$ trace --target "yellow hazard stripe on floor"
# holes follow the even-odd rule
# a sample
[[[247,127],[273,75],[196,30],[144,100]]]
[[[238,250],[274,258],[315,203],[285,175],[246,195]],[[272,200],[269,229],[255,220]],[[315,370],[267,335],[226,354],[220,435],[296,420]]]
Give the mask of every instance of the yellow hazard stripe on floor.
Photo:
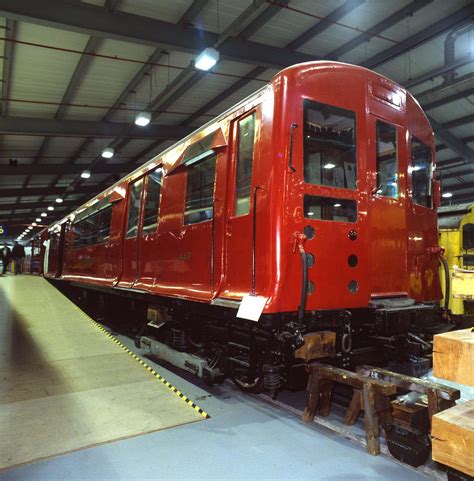
[[[99,323],[87,315],[84,311],[74,304],[74,306],[104,334],[110,339],[118,345],[134,359],[137,361],[157,379],[163,383],[170,390],[205,418],[210,418],[210,415],[198,406],[191,400],[187,396],[182,393],[168,381],[164,378],[150,366],[108,331]]]

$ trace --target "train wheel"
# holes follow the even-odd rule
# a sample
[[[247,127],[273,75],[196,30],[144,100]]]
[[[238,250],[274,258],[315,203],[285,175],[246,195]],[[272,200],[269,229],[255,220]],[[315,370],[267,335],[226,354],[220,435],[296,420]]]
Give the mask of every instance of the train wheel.
[[[232,377],[232,380],[237,387],[242,391],[248,393],[259,393],[263,392],[264,388],[263,375],[250,379],[245,375],[239,375],[236,377]]]

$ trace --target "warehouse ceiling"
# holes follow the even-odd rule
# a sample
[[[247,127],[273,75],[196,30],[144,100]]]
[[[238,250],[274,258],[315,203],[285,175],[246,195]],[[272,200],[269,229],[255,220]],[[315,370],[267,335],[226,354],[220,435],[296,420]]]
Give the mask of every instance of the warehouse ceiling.
[[[451,192],[454,197],[443,202],[474,202],[474,4],[468,0],[395,0],[382,2],[377,0],[295,0],[285,1],[255,0],[91,0],[87,1],[33,0],[0,0],[1,51],[0,146],[0,223],[13,238],[39,217],[45,223],[62,216],[196,128],[259,88],[283,67],[305,61],[325,59],[338,60],[368,67],[404,85],[418,100],[428,114],[436,135],[438,169],[444,192]],[[194,69],[193,60],[205,47],[215,47],[220,53],[220,60],[210,72]],[[145,128],[134,126],[135,116],[141,111],[152,112],[152,122]],[[113,158],[105,159],[100,155],[105,148],[114,148]],[[80,177],[83,170],[91,171],[90,179]],[[65,201],[61,205],[54,201],[59,197]]]

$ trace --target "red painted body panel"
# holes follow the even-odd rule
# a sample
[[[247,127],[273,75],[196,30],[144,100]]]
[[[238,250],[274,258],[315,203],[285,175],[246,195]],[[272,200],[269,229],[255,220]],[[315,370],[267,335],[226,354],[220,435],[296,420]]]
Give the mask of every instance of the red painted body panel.
[[[265,313],[297,311],[300,300],[302,267],[294,236],[310,224],[315,229],[315,238],[306,241],[304,248],[315,256],[315,264],[309,271],[309,278],[316,288],[307,301],[307,310],[367,307],[373,297],[409,295],[419,301],[439,300],[441,296],[437,268],[437,258],[428,251],[437,245],[436,210],[416,205],[411,198],[409,135],[414,135],[433,149],[433,134],[427,119],[414,99],[400,87],[387,79],[363,68],[332,62],[312,62],[291,67],[282,71],[260,92],[152,161],[98,197],[120,193],[114,201],[110,238],[106,244],[74,249],[69,231],[64,254],[63,279],[145,290],[158,295],[173,296],[208,302],[214,298],[240,299],[251,290],[252,272],[252,219],[256,208],[256,237],[255,241],[256,293],[268,297]],[[309,99],[354,111],[356,116],[357,160],[357,190],[306,184],[303,175],[303,99]],[[186,183],[186,169],[178,165],[183,149],[219,127],[228,145],[218,147],[214,197],[214,219],[190,225],[183,224]],[[137,238],[125,239],[129,184],[159,166],[164,170],[157,231]],[[256,112],[256,141],[253,165],[251,192],[257,190],[255,206],[252,199],[249,214],[233,217],[236,162],[236,121],[252,111]],[[375,122],[377,118],[395,125],[398,133],[399,196],[396,200],[376,195]],[[357,200],[358,214],[357,223],[320,221],[303,217],[303,199],[305,194]],[[294,171],[288,168],[290,149],[290,127],[294,122],[298,125],[294,132],[292,155]],[[358,255],[358,267],[348,266],[348,256]],[[349,292],[348,284],[355,279],[359,285],[356,293]],[[348,236],[350,230],[356,230],[357,240],[351,240]]]

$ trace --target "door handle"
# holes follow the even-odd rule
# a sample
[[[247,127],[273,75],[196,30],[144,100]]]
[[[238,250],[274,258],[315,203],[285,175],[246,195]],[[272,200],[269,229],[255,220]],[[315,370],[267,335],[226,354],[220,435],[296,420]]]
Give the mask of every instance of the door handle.
[[[228,220],[225,224],[225,235],[227,236],[231,236],[232,234],[232,223],[229,221]]]

